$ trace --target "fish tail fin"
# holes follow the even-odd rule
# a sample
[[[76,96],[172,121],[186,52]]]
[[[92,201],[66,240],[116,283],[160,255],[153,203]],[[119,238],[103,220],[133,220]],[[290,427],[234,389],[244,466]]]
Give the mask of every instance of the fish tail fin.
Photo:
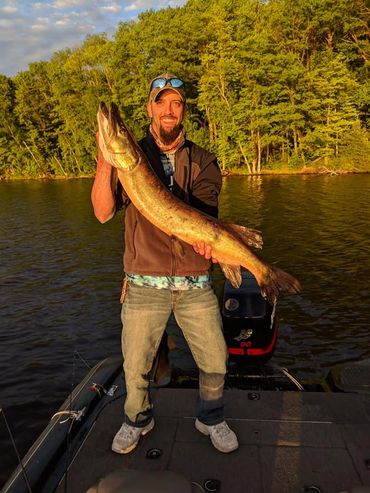
[[[225,224],[226,228],[239,238],[242,242],[248,246],[251,246],[258,249],[262,249],[263,241],[260,231],[254,229],[239,225],[235,224]]]
[[[234,288],[239,288],[242,282],[242,278],[240,266],[238,265],[234,265],[219,263],[220,266],[225,276],[230,282]]]
[[[275,266],[269,266],[267,274],[263,280],[259,283],[262,295],[272,304],[276,303],[277,298],[280,292],[295,293],[299,293],[301,290],[301,285],[299,281],[293,276]]]

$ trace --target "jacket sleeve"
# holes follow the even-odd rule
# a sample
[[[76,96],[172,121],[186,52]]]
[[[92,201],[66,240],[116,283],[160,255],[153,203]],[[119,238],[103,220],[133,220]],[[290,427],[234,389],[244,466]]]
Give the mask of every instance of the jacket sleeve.
[[[190,204],[201,211],[214,217],[218,217],[218,200],[222,184],[222,176],[215,156],[206,152],[201,154],[199,163],[192,163],[195,168],[190,193]]]

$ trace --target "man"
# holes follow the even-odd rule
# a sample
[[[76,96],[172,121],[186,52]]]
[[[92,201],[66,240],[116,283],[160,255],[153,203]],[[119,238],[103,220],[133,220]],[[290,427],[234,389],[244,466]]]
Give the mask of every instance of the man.
[[[167,235],[153,225],[141,215],[128,198],[117,179],[116,171],[106,162],[99,150],[97,170],[92,191],[92,201],[96,217],[102,222],[109,220],[121,205],[125,205],[125,242],[124,263],[125,279],[122,300],[122,347],[127,394],[124,407],[125,420],[112,442],[112,451],[123,454],[128,453],[136,447],[141,435],[145,435],[154,427],[153,408],[148,390],[149,374],[169,317],[172,311],[183,332],[199,369],[199,394],[195,427],[202,433],[209,436],[215,448],[223,452],[230,452],[239,447],[235,433],[225,423],[222,397],[227,355],[217,299],[210,285],[209,271],[212,258],[211,247],[202,243],[191,246]],[[182,123],[185,112],[185,90],[183,81],[174,75],[164,74],[152,80],[149,90],[147,112],[151,122],[146,136],[139,143],[155,172],[171,193],[205,213],[216,216],[218,212],[218,197],[221,187],[221,176],[215,156],[186,139]]]

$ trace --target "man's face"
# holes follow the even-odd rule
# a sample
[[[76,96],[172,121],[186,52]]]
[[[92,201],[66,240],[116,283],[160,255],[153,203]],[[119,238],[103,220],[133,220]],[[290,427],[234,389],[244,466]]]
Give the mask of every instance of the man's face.
[[[151,119],[152,126],[154,130],[160,137],[164,144],[169,145],[177,138],[181,129],[181,123],[184,117],[185,109],[184,103],[176,92],[170,89],[166,89],[160,93],[155,101],[150,101],[147,106],[147,110],[148,114]]]

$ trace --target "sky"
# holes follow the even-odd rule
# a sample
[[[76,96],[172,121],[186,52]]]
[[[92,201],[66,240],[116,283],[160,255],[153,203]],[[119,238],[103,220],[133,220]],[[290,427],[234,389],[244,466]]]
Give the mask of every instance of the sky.
[[[159,9],[184,5],[187,0],[61,0],[0,0],[0,74],[11,77],[23,70],[28,70],[28,63],[49,60],[54,53],[67,47],[73,48],[79,45],[90,34],[95,34],[105,32],[110,36],[115,32],[120,21],[135,20],[140,12],[150,9]]]

